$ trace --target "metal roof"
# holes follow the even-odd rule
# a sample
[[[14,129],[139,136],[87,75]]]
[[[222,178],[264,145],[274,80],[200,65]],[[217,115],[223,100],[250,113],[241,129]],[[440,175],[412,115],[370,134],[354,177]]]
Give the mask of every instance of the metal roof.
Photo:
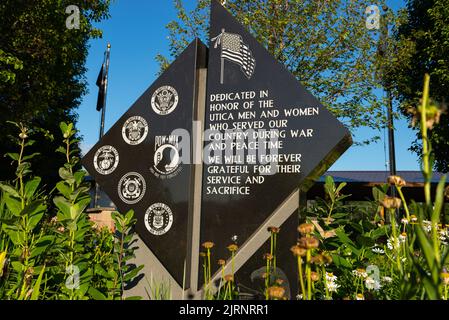
[[[385,183],[389,175],[390,175],[388,171],[327,171],[323,176],[318,179],[318,182],[324,182],[326,176],[332,176],[336,182],[369,183]],[[423,175],[421,171],[397,171],[397,175],[403,178],[406,182],[411,183],[424,183],[424,179]],[[433,173],[431,183],[438,183],[444,174],[442,173]]]

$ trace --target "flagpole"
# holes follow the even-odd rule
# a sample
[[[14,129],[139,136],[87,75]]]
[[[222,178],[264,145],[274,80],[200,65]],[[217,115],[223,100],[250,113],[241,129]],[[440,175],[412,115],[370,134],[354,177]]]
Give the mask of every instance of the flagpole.
[[[107,95],[108,81],[108,73],[109,69],[110,51],[111,46],[108,42],[105,61],[105,66],[104,87],[104,93],[102,105],[100,128],[99,139],[101,139],[104,135],[104,126],[105,120],[106,102]],[[95,188],[94,207],[97,207],[98,202],[99,198],[99,186],[97,182]]]
[[[109,66],[110,50],[111,46],[108,42],[106,54],[106,60],[104,84],[104,92],[102,108],[101,120],[100,129],[100,134],[99,138],[101,139],[103,137],[104,133],[105,114],[106,108],[107,89],[108,87],[108,74]]]
[[[220,83],[223,84],[224,82],[224,58],[221,58],[221,68],[220,79]]]

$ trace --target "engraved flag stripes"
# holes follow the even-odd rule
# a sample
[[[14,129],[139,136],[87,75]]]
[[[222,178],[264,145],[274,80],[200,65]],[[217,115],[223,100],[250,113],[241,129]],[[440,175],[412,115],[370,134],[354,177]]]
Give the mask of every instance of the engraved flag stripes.
[[[221,34],[211,40],[216,42],[214,47],[217,48],[218,45],[221,44],[221,58],[235,63],[240,65],[242,71],[249,80],[254,73],[255,67],[256,62],[249,47],[244,43],[241,36],[237,34],[228,33],[223,30]]]

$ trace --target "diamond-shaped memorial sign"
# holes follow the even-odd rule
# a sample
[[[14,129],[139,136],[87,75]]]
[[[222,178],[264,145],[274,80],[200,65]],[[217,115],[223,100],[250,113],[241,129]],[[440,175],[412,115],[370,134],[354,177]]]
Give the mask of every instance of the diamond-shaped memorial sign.
[[[200,54],[204,55],[206,47],[196,39],[143,94],[113,126],[99,142],[87,153],[82,162],[85,167],[122,213],[134,208],[137,220],[136,230],[145,243],[179,284],[182,285],[186,257],[190,243],[188,239],[188,223],[189,219],[192,176],[192,156],[190,152],[193,111],[196,96],[195,85]],[[181,129],[177,135],[173,133],[175,129]]]
[[[201,230],[200,242],[211,241],[217,244],[214,250],[215,257],[230,257],[226,245],[237,239],[242,252],[252,237],[263,231],[268,239],[268,230],[261,228],[296,190],[306,191],[314,180],[320,176],[353,143],[349,131],[313,96],[299,82],[284,66],[279,63],[233,18],[229,12],[216,1],[212,1],[208,68],[205,131],[204,164],[202,193]],[[213,272],[218,270],[217,264],[212,264]]]

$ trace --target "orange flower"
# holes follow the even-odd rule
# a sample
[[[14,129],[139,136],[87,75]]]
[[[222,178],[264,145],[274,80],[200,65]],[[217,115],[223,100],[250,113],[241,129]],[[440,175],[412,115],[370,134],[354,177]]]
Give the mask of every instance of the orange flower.
[[[382,206],[388,209],[396,209],[400,208],[402,203],[400,198],[385,196],[383,200],[381,202]]]
[[[206,249],[210,249],[214,247],[214,243],[209,241],[207,242],[205,242],[201,245]]]
[[[291,250],[294,256],[301,256],[301,257],[305,256],[307,251],[306,250],[306,249],[297,245],[293,246],[292,246],[290,250]]]
[[[279,227],[271,226],[269,228],[268,226],[268,231],[272,233],[277,233],[275,234],[279,233],[280,229]]]
[[[236,252],[238,250],[238,246],[236,244],[232,244],[228,246],[227,249],[231,252]]]
[[[304,223],[298,226],[298,231],[302,234],[304,235],[313,233],[314,229],[315,228],[313,224],[308,223]]]
[[[232,274],[228,274],[224,276],[224,280],[227,282],[233,282],[234,280],[234,276]]]
[[[314,237],[303,237],[299,239],[298,245],[306,249],[311,249],[318,248],[319,244],[319,240]]]
[[[268,295],[271,299],[282,299],[284,298],[285,290],[283,287],[279,286],[272,286],[267,289]]]
[[[387,181],[388,181],[389,184],[399,186],[397,187],[402,187],[406,185],[406,181],[401,177],[400,176],[396,176],[392,175],[394,176],[389,176]]]
[[[226,261],[222,259],[219,259],[218,262],[218,264],[222,266],[225,265]]]

